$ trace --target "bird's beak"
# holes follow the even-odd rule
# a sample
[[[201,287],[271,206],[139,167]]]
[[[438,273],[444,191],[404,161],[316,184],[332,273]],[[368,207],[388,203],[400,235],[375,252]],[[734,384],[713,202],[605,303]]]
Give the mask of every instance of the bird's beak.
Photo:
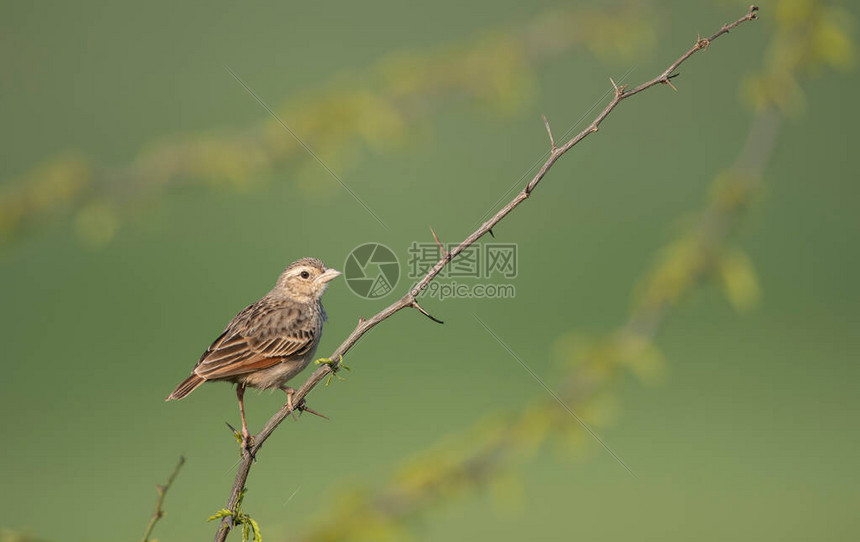
[[[342,273],[334,269],[329,268],[322,274],[317,278],[317,281],[324,284],[341,275]]]

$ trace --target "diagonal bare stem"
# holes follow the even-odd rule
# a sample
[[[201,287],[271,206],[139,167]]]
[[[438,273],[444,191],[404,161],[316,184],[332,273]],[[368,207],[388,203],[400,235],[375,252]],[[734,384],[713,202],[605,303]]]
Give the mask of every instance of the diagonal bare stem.
[[[164,516],[165,512],[163,508],[163,504],[167,493],[185,462],[185,457],[181,455],[177,464],[165,484],[156,486],[158,497],[156,502],[156,506],[145,530],[142,540],[144,542],[148,542],[154,528],[158,521]]]

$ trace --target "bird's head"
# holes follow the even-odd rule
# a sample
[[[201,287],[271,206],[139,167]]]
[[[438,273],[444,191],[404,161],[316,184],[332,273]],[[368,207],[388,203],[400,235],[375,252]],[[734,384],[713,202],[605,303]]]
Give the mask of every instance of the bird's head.
[[[308,302],[320,299],[327,287],[329,281],[339,276],[341,272],[326,267],[323,262],[315,258],[303,258],[288,266],[278,279],[275,290],[279,294],[286,295],[299,302]]]

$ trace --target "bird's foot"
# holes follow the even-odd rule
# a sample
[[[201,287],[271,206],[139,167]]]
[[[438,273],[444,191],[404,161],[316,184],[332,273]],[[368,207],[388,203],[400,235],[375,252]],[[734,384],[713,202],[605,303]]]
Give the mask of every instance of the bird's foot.
[[[254,442],[253,436],[247,431],[247,428],[243,428],[243,430],[241,433],[241,437],[240,442],[243,450],[250,453],[252,447]]]
[[[296,411],[301,412],[307,412],[316,415],[325,419],[329,419],[328,417],[308,407],[304,398],[297,404],[293,404],[293,396],[296,392],[296,390],[290,387],[284,387],[280,388],[287,394],[287,406],[293,418],[297,420]]]
[[[250,454],[252,448],[254,444],[254,439],[247,429],[247,427],[243,427],[241,431],[233,427],[229,422],[225,422],[226,424],[233,434],[234,438],[240,443],[241,454],[246,452]]]
[[[292,398],[296,391],[293,387],[283,386],[280,389],[284,391],[287,395],[287,404],[290,414],[297,422],[298,418],[295,412],[296,410],[295,406],[293,403]]]
[[[348,371],[352,371],[349,367],[342,363],[342,356],[338,356],[336,360],[329,358],[321,358],[313,362],[318,365],[328,365],[331,370],[326,381],[325,386],[329,385],[333,378],[343,381],[346,378],[341,377],[338,373],[340,369],[345,369]]]

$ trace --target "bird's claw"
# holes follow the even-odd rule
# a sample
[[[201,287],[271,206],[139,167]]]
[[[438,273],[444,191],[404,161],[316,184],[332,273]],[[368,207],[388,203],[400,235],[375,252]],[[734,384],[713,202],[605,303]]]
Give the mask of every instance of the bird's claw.
[[[291,415],[296,422],[298,419],[295,413],[296,408],[293,403],[292,398],[296,391],[293,387],[282,386],[280,389],[286,393],[287,397],[287,406]]]
[[[249,452],[253,446],[254,440],[252,435],[251,435],[246,431],[241,434],[240,442],[243,449]]]
[[[226,424],[233,434],[234,438],[239,442],[242,451],[250,453],[254,443],[254,438],[247,430],[244,426],[242,430],[238,430],[232,426],[229,422],[225,422]]]
[[[287,406],[291,415],[298,421],[296,411],[300,412],[307,412],[316,415],[325,419],[329,419],[328,417],[308,407],[304,398],[297,404],[293,404],[293,396],[295,393],[295,389],[288,387],[282,387],[283,391],[287,394]]]

